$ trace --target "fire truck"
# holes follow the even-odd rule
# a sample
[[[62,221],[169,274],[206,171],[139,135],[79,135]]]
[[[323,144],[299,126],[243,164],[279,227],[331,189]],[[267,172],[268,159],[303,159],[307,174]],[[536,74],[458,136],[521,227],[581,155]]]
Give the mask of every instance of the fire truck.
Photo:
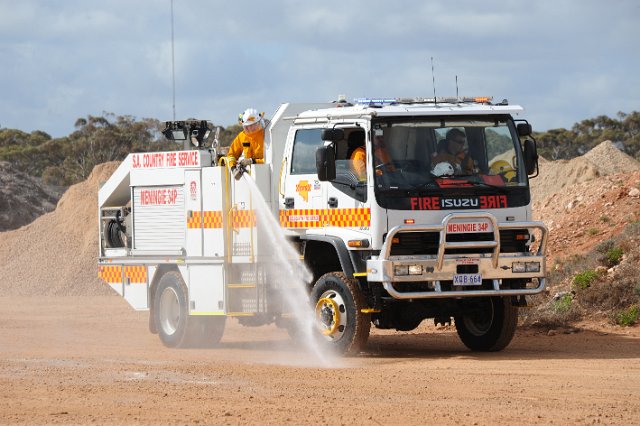
[[[211,135],[215,129],[207,120],[166,121],[165,137],[184,145],[181,151],[131,153],[99,191],[99,276],[136,309],[150,311],[149,327],[167,347],[217,345],[230,316],[248,327],[274,323],[295,335],[301,331],[285,297],[292,287],[267,260],[275,249],[266,242],[267,223],[256,219],[256,197],[262,198],[289,244],[310,273],[302,285],[313,317],[313,332],[321,344],[348,356],[363,350],[373,326],[380,329],[414,330],[427,318],[444,325],[453,322],[463,344],[473,351],[500,351],[510,343],[517,327],[519,308],[527,305],[527,297],[545,289],[545,251],[548,231],[543,223],[532,221],[529,179],[538,175],[538,157],[530,123],[519,117],[524,109],[505,100],[494,104],[491,98],[383,98],[313,104],[281,104],[265,129],[264,163],[232,171]]]

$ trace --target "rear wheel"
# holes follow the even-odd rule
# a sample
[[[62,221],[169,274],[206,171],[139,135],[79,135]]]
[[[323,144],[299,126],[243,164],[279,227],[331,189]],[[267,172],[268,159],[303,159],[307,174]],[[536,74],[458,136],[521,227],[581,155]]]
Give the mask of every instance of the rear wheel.
[[[222,316],[189,316],[187,288],[180,274],[176,271],[169,271],[163,275],[158,284],[154,299],[154,306],[155,324],[161,340],[166,347],[206,347],[213,346],[219,342],[223,334],[226,317]]]
[[[455,323],[458,335],[464,344],[470,349],[476,351],[499,351],[505,348],[512,340],[517,326],[518,308],[512,304],[510,297],[488,297],[474,300],[473,305],[469,306],[469,312],[455,317]]]
[[[341,354],[352,355],[359,353],[366,343],[369,335],[371,322],[370,314],[365,314],[361,310],[365,308],[365,301],[356,280],[348,278],[341,272],[332,272],[324,275],[318,279],[311,292],[311,300],[314,305],[314,311],[316,328],[320,337],[320,343]]]

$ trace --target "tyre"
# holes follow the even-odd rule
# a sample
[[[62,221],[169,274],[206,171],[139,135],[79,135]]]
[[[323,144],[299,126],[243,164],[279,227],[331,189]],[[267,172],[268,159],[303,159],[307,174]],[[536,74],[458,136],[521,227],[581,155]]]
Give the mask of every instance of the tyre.
[[[518,307],[511,304],[511,297],[487,297],[475,299],[470,307],[468,313],[454,317],[457,332],[462,342],[470,349],[474,351],[499,351],[505,348],[511,341],[515,333],[518,317]]]
[[[366,343],[370,332],[371,320],[370,314],[364,314],[361,310],[365,308],[365,301],[356,280],[348,278],[342,272],[332,272],[324,275],[318,279],[311,292],[311,300],[314,307],[315,323],[320,344],[340,354],[347,355],[354,355],[360,352]]]
[[[222,316],[190,316],[188,306],[188,294],[186,286],[179,272],[175,271],[169,271],[162,276],[155,293],[154,304],[155,325],[162,343],[168,347],[209,347],[218,343],[223,334],[226,317]]]

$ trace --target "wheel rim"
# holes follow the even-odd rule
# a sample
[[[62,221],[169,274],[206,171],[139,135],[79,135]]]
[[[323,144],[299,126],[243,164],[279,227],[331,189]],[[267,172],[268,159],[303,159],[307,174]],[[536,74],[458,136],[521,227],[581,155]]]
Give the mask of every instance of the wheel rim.
[[[481,308],[469,315],[465,315],[463,321],[468,331],[475,336],[482,336],[488,333],[494,321],[494,303],[489,299]]]
[[[160,318],[160,326],[165,334],[172,335],[176,332],[180,319],[180,308],[178,296],[176,292],[173,288],[169,287],[164,289],[160,301],[160,310],[159,314]]]
[[[321,333],[327,340],[334,341],[340,340],[343,336],[346,329],[347,319],[348,321],[344,299],[336,292],[331,290],[323,293],[316,303],[315,312],[317,325]]]

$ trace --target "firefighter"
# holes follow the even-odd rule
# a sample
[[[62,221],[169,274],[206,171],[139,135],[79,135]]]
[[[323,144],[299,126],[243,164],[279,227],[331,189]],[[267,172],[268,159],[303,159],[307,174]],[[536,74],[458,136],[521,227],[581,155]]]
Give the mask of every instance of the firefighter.
[[[432,166],[434,167],[441,163],[449,163],[452,167],[457,175],[463,174],[466,175],[474,173],[474,160],[469,156],[465,150],[466,136],[464,132],[457,128],[453,128],[446,133],[446,138],[439,143],[438,151],[432,158]]]
[[[351,162],[352,168],[359,181],[363,181],[366,180],[366,166],[365,137],[364,131],[352,131],[348,137],[348,151],[347,155]]]
[[[247,108],[239,118],[240,123],[244,128],[236,137],[231,144],[228,154],[229,165],[234,171],[239,164],[243,169],[252,164],[264,164],[264,150],[265,122],[263,117],[263,113],[259,113],[255,108]]]

